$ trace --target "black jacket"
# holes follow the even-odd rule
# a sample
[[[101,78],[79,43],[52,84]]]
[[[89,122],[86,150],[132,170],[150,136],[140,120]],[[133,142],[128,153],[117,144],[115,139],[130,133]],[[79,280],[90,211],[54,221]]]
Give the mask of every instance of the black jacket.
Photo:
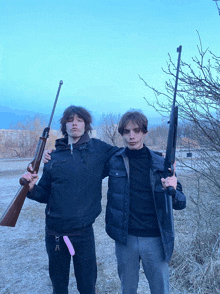
[[[118,148],[105,143],[100,140],[88,137],[87,141],[79,145],[72,150],[68,144],[67,139],[58,139],[56,142],[56,151],[52,152],[50,161],[44,165],[43,174],[39,182],[32,191],[28,193],[28,198],[47,204],[45,212],[46,214],[46,228],[61,234],[67,234],[74,229],[83,227],[94,222],[96,218],[101,212],[101,198],[102,176],[104,165]]]
[[[109,177],[106,213],[106,231],[109,236],[120,243],[126,244],[128,232],[129,208],[129,161],[125,153],[125,149],[123,149],[114,154],[109,161],[107,170],[109,173]],[[186,200],[185,196],[182,192],[181,184],[178,181],[175,198],[173,198],[165,193],[162,186],[161,179],[163,176],[163,166],[164,158],[149,150],[151,157],[150,179],[152,188],[154,202],[160,231],[166,260],[169,261],[172,255],[174,244],[174,237],[173,220],[172,207],[177,210],[184,209],[186,206]]]

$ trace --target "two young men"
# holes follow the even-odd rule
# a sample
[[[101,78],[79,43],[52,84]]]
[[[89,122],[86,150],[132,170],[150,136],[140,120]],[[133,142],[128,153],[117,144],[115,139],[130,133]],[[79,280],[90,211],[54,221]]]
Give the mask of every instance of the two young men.
[[[113,147],[97,139],[89,139],[88,135],[91,119],[88,112],[83,108],[71,106],[67,108],[61,120],[61,129],[65,137],[56,141],[56,151],[51,153],[51,161],[45,165],[42,178],[36,186],[38,176],[28,173],[23,176],[30,181],[30,189],[29,198],[46,204],[46,245],[49,258],[49,271],[55,293],[68,293],[70,257],[68,249],[60,236],[67,235],[75,248],[75,254],[73,258],[75,272],[79,293],[95,294],[95,283],[97,274],[94,237],[92,229],[92,224],[101,211],[101,178],[109,175],[108,201],[106,211],[106,230],[109,236],[115,240],[118,271],[121,282],[122,294],[132,294],[137,293],[140,259],[142,259],[145,273],[150,285],[151,293],[169,293],[169,286],[168,263],[172,255],[174,238],[172,215],[167,214],[166,208],[167,202],[171,200],[170,196],[166,195],[166,188],[171,185],[176,189],[176,193],[172,200],[174,209],[183,209],[185,205],[185,198],[180,184],[174,176],[163,180],[163,158],[147,148],[144,144],[144,140],[147,133],[147,118],[139,112],[128,112],[122,118],[119,125],[119,132],[123,137],[126,148]]]

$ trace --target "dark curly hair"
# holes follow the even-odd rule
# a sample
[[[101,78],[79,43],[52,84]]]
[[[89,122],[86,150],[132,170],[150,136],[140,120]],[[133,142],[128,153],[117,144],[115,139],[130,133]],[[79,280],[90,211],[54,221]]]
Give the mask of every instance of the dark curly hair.
[[[75,115],[84,120],[85,124],[85,131],[87,132],[91,132],[92,128],[91,126],[92,120],[92,118],[90,114],[85,108],[78,106],[77,106],[72,105],[65,109],[65,110],[61,119],[60,120],[61,127],[60,129],[63,135],[65,136],[67,135],[66,130],[66,123],[69,119]]]
[[[137,124],[140,128],[143,133],[146,134],[148,131],[148,120],[145,115],[138,111],[128,111],[121,117],[118,128],[118,131],[122,136],[124,132],[124,130],[126,126],[129,122],[130,121]]]

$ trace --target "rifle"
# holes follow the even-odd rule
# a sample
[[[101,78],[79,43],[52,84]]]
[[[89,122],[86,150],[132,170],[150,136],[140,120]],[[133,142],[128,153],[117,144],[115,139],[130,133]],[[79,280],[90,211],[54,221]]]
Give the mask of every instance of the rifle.
[[[23,178],[20,178],[19,182],[20,182],[21,186],[0,220],[0,225],[3,226],[15,227],[18,218],[24,202],[27,194],[29,190],[29,182]],[[55,110],[56,105],[59,95],[60,90],[63,83],[62,79],[59,84],[59,85],[53,108],[49,122],[48,126],[44,129],[42,135],[39,139],[38,143],[33,160],[28,164],[27,170],[32,173],[38,173],[38,172],[43,154],[45,148],[46,142],[49,136],[50,127]],[[33,171],[29,170],[29,165],[32,165]]]
[[[167,144],[166,154],[164,162],[164,178],[172,176],[174,173],[174,167],[176,146],[177,135],[178,115],[178,106],[175,106],[177,89],[179,71],[182,46],[177,47],[177,52],[179,53],[178,60],[176,77],[174,95],[173,103],[170,116],[169,127],[168,137]],[[176,192],[174,188],[172,187],[167,187],[167,194],[173,197],[174,197]]]

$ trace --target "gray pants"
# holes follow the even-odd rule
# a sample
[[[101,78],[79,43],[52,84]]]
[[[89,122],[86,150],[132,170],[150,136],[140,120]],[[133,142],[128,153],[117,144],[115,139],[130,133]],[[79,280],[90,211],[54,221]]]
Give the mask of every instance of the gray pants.
[[[119,277],[121,281],[121,286],[122,294],[137,294],[138,283],[139,279],[140,259],[142,260],[145,275],[149,283],[151,294],[169,294],[169,276],[168,263],[164,260],[164,256],[162,243],[160,237],[139,237],[128,235],[127,244],[125,245],[119,242],[115,242],[115,248],[118,266],[118,271]]]

